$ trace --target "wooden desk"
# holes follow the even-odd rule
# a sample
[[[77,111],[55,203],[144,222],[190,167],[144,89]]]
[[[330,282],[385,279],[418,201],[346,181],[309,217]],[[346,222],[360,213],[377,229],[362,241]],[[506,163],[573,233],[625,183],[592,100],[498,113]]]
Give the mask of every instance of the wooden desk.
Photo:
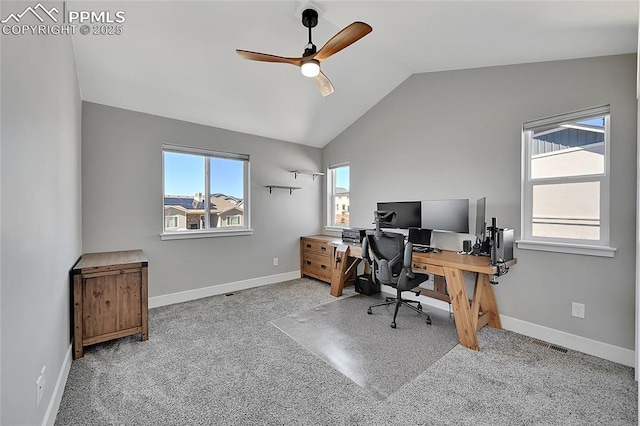
[[[479,350],[477,338],[477,331],[484,326],[488,325],[494,328],[501,329],[501,323],[493,289],[488,276],[497,274],[497,267],[491,265],[489,257],[465,255],[461,255],[451,251],[443,251],[439,253],[413,253],[412,260],[412,269],[418,272],[434,274],[436,278],[435,290],[420,289],[422,295],[445,301],[451,303],[459,339],[461,344],[473,350]],[[361,244],[343,243],[340,239],[328,236],[318,235],[301,239],[301,246],[304,241],[323,241],[335,247],[335,251],[332,265],[331,294],[335,296],[340,296],[344,287],[345,278],[352,274],[355,262],[349,259],[362,259]],[[469,298],[464,279],[464,272],[476,273],[473,296]],[[506,263],[507,268],[516,264],[518,260],[514,259]],[[444,283],[439,278],[444,277]]]

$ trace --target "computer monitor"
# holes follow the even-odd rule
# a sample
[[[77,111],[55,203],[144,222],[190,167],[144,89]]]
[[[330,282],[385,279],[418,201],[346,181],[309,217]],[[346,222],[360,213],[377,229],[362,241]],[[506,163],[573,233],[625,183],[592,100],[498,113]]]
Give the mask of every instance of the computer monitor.
[[[421,220],[421,201],[409,201],[407,202],[377,202],[377,211],[395,211],[397,214],[395,224],[385,223],[381,223],[380,228],[396,228],[401,229],[416,228],[420,228]]]
[[[408,237],[408,241],[412,243],[414,246],[421,247],[429,247],[431,244],[431,235],[432,231],[429,229],[413,228],[409,228]]]
[[[484,241],[487,225],[486,227],[486,196],[477,200],[476,211],[476,218],[475,235],[480,242]]]
[[[458,233],[469,233],[469,199],[446,199],[444,200],[428,200],[422,201],[422,215],[421,228],[434,230],[434,231]]]

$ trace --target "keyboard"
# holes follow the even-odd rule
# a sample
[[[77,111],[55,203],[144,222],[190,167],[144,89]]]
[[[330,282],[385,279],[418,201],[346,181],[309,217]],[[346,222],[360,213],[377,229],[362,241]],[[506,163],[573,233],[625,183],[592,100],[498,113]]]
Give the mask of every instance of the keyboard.
[[[422,253],[431,252],[433,249],[430,247],[424,247],[414,246],[412,249],[413,252]]]
[[[435,247],[418,247],[414,246],[412,249],[413,252],[422,253],[439,253],[442,251],[441,250]]]

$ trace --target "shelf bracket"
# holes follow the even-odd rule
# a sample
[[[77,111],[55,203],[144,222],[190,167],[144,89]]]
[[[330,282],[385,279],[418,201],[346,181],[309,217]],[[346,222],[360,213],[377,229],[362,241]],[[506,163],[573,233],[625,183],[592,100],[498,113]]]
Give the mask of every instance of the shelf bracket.
[[[298,189],[302,189],[302,187],[285,186],[277,185],[265,185],[266,188],[269,188],[269,193],[272,194],[273,189],[285,189],[289,190],[290,195],[292,195],[293,191]]]
[[[313,179],[314,181],[317,176],[322,176],[325,174],[321,172],[308,171],[304,170],[292,170],[290,171],[293,175],[294,173],[294,178],[297,179],[297,176],[303,174],[312,176],[312,181]]]

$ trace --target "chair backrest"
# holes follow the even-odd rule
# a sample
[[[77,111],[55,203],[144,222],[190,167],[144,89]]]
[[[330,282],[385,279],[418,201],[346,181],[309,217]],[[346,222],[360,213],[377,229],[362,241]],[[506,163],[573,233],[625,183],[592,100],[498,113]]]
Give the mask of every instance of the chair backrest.
[[[400,278],[401,272],[404,266],[405,250],[405,238],[403,234],[387,232],[382,232],[376,236],[374,233],[367,233],[366,237],[366,241],[363,245],[363,256],[373,263],[374,279],[382,284],[395,286]],[[373,259],[368,258],[370,253],[373,257]]]

